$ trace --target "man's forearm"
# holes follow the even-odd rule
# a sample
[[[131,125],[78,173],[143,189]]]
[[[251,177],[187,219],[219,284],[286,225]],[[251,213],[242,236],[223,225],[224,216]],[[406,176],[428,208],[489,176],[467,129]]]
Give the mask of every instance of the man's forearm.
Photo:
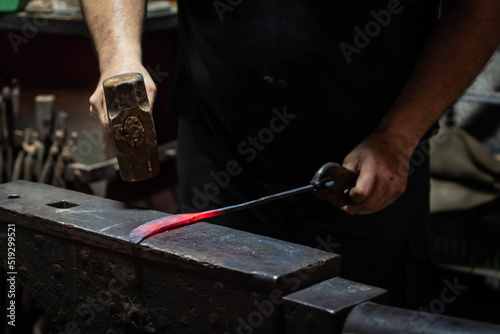
[[[480,0],[465,0],[457,3],[440,22],[423,51],[413,74],[397,100],[379,126],[378,130],[395,134],[413,147],[433,123],[439,118],[443,111],[458,98],[482,69],[500,42],[500,25],[498,25],[498,14],[500,10],[500,1]]]
[[[143,21],[146,7],[145,0],[81,0],[82,7],[89,30],[93,38],[98,55],[99,63],[101,70],[114,63],[120,62],[124,60],[139,62],[141,61],[141,40]]]

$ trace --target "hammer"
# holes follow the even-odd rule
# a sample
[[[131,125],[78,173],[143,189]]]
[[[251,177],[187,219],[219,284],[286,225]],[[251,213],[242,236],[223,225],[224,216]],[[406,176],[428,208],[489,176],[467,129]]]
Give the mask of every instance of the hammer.
[[[127,73],[107,78],[103,83],[104,92],[108,116],[110,131],[114,140],[121,177],[124,181],[133,182],[149,179],[159,174],[159,162],[156,133],[143,77],[140,73]]]

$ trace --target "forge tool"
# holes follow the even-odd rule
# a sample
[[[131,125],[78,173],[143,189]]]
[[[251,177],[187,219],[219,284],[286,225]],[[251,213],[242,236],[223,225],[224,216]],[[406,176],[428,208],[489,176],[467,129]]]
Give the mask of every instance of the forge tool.
[[[160,218],[141,225],[133,230],[129,235],[129,241],[137,244],[149,237],[173,228],[195,223],[205,219],[249,208],[268,203],[272,201],[298,194],[307,192],[314,191],[317,197],[323,200],[331,202],[337,207],[341,207],[351,202],[349,195],[349,190],[355,186],[358,174],[345,168],[338,164],[330,162],[323,165],[315,174],[309,185],[304,186],[243,203],[212,210],[195,213],[189,213],[172,215]]]

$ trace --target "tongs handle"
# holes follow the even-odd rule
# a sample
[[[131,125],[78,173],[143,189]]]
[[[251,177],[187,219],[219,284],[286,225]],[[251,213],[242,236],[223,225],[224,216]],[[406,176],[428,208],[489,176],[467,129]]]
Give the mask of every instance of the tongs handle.
[[[349,195],[350,190],[354,187],[359,174],[344,167],[336,163],[328,162],[318,169],[310,183],[315,186],[315,193],[316,197],[322,200],[330,202],[337,207],[341,207],[345,205],[353,203]]]

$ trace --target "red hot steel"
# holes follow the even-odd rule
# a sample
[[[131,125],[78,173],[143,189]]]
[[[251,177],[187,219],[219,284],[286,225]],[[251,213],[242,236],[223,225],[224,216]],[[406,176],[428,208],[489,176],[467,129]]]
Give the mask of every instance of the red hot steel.
[[[261,198],[248,202],[213,210],[196,213],[190,213],[166,216],[152,221],[135,228],[129,235],[129,240],[136,244],[151,236],[173,228],[195,223],[201,220],[252,207],[296,194],[312,191],[316,191],[316,196],[320,199],[330,202],[336,206],[341,207],[351,202],[349,195],[349,190],[355,186],[358,174],[345,168],[338,164],[332,162],[328,162],[322,166],[315,174],[309,185],[297,188]]]
[[[217,209],[196,213],[189,213],[166,216],[141,225],[133,230],[129,235],[129,240],[132,242],[137,244],[149,237],[173,228],[187,225],[195,223],[205,219],[236,211],[245,209],[262,204],[293,195],[314,190],[318,187],[311,184],[310,185],[304,186],[272,195],[266,196],[252,201]]]

